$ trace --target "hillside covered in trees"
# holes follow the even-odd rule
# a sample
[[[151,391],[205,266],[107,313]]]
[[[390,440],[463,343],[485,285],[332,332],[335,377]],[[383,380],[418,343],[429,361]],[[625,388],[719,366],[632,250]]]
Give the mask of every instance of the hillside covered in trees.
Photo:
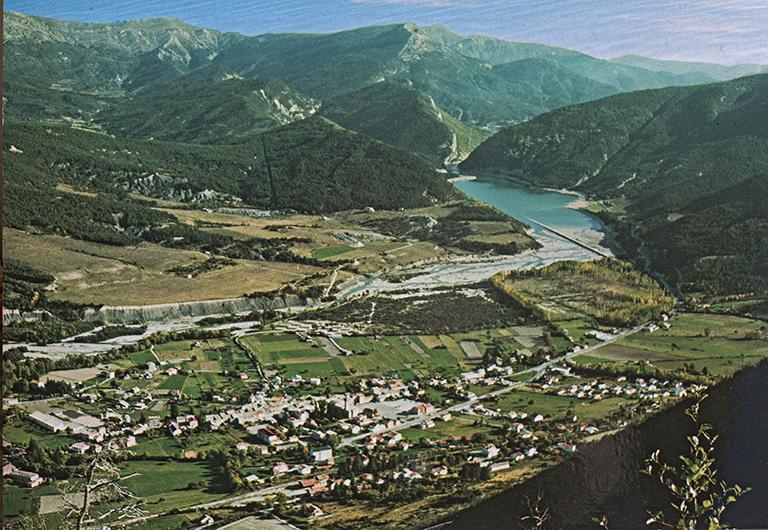
[[[119,139],[100,134],[72,129],[51,129],[17,124],[8,128],[5,135],[6,171],[5,193],[20,196],[27,190],[35,190],[39,198],[62,182],[90,192],[122,193],[129,191],[160,198],[204,203],[208,201],[243,202],[259,207],[276,209],[288,208],[304,212],[327,212],[364,207],[389,208],[424,206],[455,196],[455,192],[445,178],[420,157],[344,129],[318,116],[262,134],[247,143],[230,146],[206,146],[164,142]],[[24,200],[12,200],[8,216],[31,215],[47,209]]]
[[[321,111],[323,115],[347,128],[421,155],[437,166],[441,166],[444,161],[451,162],[462,160],[478,145],[488,137],[490,133],[459,121],[437,106],[431,97],[412,88],[390,81],[384,81],[331,100]]]

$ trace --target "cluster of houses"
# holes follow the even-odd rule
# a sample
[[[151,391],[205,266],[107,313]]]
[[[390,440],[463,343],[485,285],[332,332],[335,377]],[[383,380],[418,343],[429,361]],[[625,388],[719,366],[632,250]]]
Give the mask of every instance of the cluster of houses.
[[[662,329],[669,330],[672,326],[672,325],[667,314],[662,314],[658,321],[649,323],[644,326],[643,330],[649,333],[653,333],[658,330]]]
[[[638,377],[631,382],[624,376],[618,376],[615,381],[609,381],[597,379],[573,383],[569,386],[555,389],[551,386],[557,383],[557,378],[551,378],[541,386],[542,389],[559,396],[569,396],[587,400],[598,401],[610,397],[630,397],[639,399],[652,400],[671,397],[679,398],[687,395],[695,388],[678,381],[661,381],[655,378],[646,379]]]

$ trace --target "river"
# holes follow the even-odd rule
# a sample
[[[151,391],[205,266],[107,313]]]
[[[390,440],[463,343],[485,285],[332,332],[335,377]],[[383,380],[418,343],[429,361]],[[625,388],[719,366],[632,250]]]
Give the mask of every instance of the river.
[[[388,281],[385,274],[376,275],[354,284],[342,286],[339,296],[343,298],[385,291],[430,289],[455,285],[465,285],[485,280],[499,272],[515,269],[526,269],[544,266],[557,261],[570,260],[587,261],[597,259],[599,255],[542,227],[533,221],[544,224],[605,254],[611,254],[610,250],[601,245],[605,237],[604,227],[597,219],[586,213],[573,207],[581,197],[576,195],[554,191],[528,188],[503,179],[480,178],[473,180],[454,181],[454,185],[469,197],[486,202],[506,214],[531,226],[531,234],[542,247],[509,256],[481,257],[474,256],[458,257],[453,260],[422,264],[397,271],[408,273],[408,279],[401,282]]]

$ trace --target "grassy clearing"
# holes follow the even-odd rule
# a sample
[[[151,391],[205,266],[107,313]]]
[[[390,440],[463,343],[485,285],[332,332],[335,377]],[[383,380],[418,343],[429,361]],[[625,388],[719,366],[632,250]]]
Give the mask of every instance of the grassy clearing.
[[[210,485],[215,487],[217,478],[206,462],[167,462],[143,461],[139,460],[122,463],[120,467],[123,475],[139,474],[134,477],[124,481],[124,485],[137,495],[145,499],[147,511],[154,513],[188,505],[217,499],[223,495],[211,491]],[[196,485],[203,482],[207,484],[201,487]]]
[[[317,250],[312,254],[318,259],[325,259],[341,255],[353,250],[353,247],[346,245],[338,245],[337,246],[333,246],[325,247]]]
[[[435,422],[435,426],[427,430],[416,428],[408,428],[401,431],[404,437],[415,442],[421,438],[435,439],[435,440],[451,438],[455,436],[464,436],[482,433],[489,434],[493,429],[492,425],[480,425],[476,423],[479,418],[471,416],[459,415],[446,422],[442,421]]]
[[[155,362],[156,360],[155,356],[153,355],[151,351],[144,351],[140,352],[133,353],[128,356],[135,365],[146,364],[150,362]]]
[[[33,437],[39,445],[45,447],[53,447],[66,448],[77,441],[75,438],[51,433],[43,430],[39,427],[30,423],[26,423],[23,425],[18,424],[6,425],[3,428],[3,441],[16,445],[26,446]]]
[[[3,488],[3,514],[4,518],[10,518],[31,513],[31,498],[29,489],[19,487],[14,485],[6,484]]]
[[[496,408],[502,411],[526,412],[530,415],[541,414],[548,419],[561,419],[565,418],[567,411],[572,407],[576,415],[581,419],[587,421],[605,417],[618,410],[621,405],[627,403],[626,399],[615,397],[608,398],[595,402],[587,400],[582,400],[569,396],[559,396],[524,390],[510,392],[502,397],[496,403],[487,407]]]
[[[169,376],[160,384],[158,388],[162,389],[171,390],[181,390],[184,386],[186,379],[185,375],[178,374],[178,375]]]

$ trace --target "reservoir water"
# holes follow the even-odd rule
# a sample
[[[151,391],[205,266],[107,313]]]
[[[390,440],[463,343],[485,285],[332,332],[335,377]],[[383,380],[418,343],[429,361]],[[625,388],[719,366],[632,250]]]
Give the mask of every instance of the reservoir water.
[[[578,199],[576,195],[525,187],[504,179],[484,178],[473,180],[456,181],[453,185],[472,198],[486,202],[501,211],[525,223],[530,224],[530,219],[534,219],[551,227],[575,231],[589,231],[598,232],[602,231],[602,225],[598,220],[582,211],[569,206]],[[542,230],[533,224],[534,231]]]

